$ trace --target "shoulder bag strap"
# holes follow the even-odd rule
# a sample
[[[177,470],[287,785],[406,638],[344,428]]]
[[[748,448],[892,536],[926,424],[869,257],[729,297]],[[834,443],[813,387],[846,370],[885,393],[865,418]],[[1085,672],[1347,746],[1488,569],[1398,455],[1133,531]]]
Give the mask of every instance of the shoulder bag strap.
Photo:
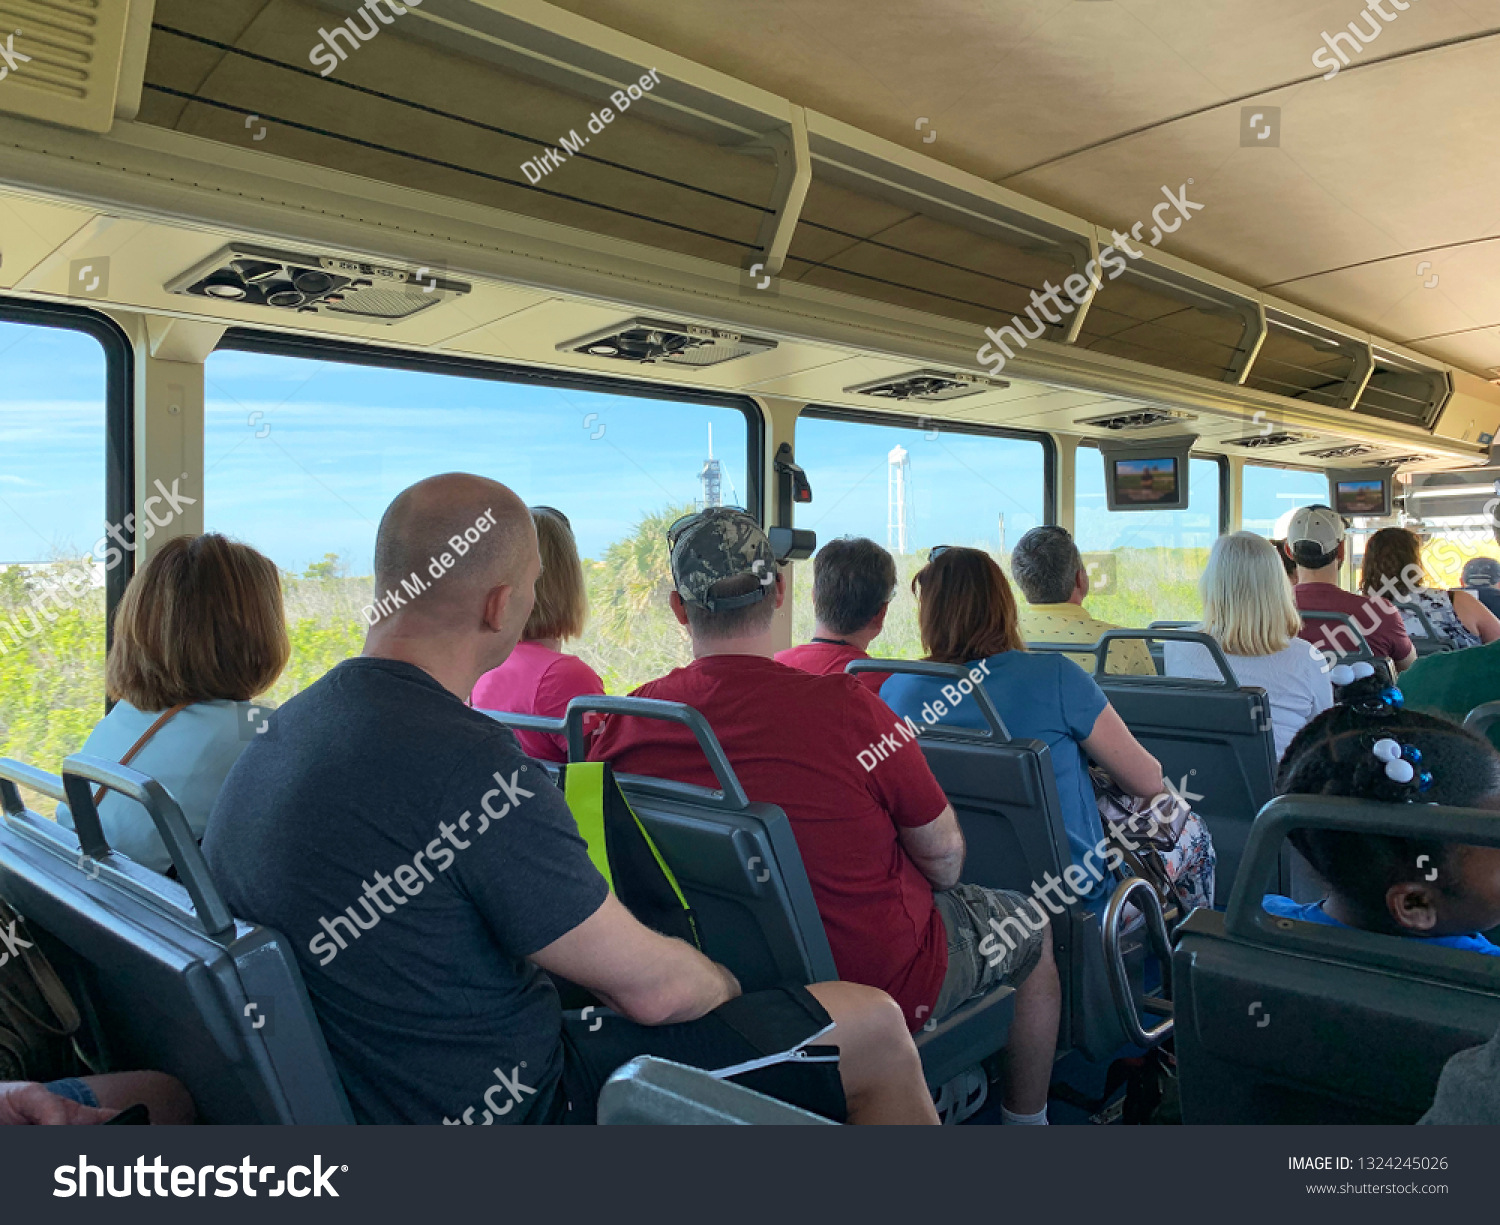
[[[119,765],[128,765],[160,729],[164,724],[192,703],[180,703],[170,708],[161,714],[120,760]],[[107,789],[101,786],[95,790],[93,798],[95,806],[99,804]]]

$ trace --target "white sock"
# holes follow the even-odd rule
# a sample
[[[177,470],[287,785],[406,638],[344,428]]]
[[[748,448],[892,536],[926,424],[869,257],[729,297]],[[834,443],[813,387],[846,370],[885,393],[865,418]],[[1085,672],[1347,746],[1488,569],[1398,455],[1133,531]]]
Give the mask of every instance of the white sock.
[[[1001,1105],[1002,1124],[1011,1125],[1044,1126],[1049,1125],[1046,1108],[1034,1114],[1017,1114]]]

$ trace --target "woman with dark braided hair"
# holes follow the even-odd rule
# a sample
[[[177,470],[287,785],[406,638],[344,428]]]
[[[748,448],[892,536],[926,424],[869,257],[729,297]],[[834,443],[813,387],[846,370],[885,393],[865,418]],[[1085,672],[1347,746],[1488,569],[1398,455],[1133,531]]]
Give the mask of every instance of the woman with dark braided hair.
[[[1336,705],[1307,724],[1292,741],[1280,764],[1279,793],[1343,796],[1413,805],[1413,826],[1420,828],[1422,805],[1500,808],[1500,756],[1485,742],[1447,720],[1403,709],[1402,694],[1370,672],[1368,664],[1335,669],[1334,683],[1343,685]],[[1329,896],[1319,903],[1300,903],[1275,895],[1264,898],[1264,909],[1276,916],[1428,940],[1441,945],[1500,957],[1500,948],[1479,933],[1500,926],[1500,848],[1454,845],[1419,836],[1400,837],[1306,828],[1288,836],[1330,888]]]

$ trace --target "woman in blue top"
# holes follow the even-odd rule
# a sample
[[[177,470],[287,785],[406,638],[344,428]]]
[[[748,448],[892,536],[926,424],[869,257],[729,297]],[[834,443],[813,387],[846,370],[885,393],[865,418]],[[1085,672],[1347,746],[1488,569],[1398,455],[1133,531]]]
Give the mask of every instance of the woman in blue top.
[[[1445,719],[1403,709],[1399,690],[1387,687],[1382,677],[1366,674],[1339,690],[1339,703],[1307,724],[1289,746],[1281,766],[1278,791],[1284,794],[1334,795],[1410,805],[1412,836],[1398,837],[1319,829],[1295,829],[1288,838],[1329,887],[1322,901],[1301,903],[1274,894],[1263,899],[1264,910],[1278,917],[1421,939],[1436,945],[1500,957],[1500,949],[1480,933],[1500,927],[1500,848],[1449,844],[1421,835],[1425,805],[1500,809],[1500,758],[1488,743]]]
[[[201,840],[221,784],[242,751],[259,734],[271,732],[269,712],[245,705],[276,683],[290,655],[279,575],[274,563],[254,549],[214,533],[167,540],[132,579],[119,603],[107,665],[107,692],[117,703],[92,731],[79,752],[126,764],[156,779],[178,803],[193,835]],[[173,864],[146,808],[115,791],[95,793],[100,820],[110,848],[143,865],[164,874]],[[73,828],[70,809],[60,805],[55,816],[60,824]]]
[[[1049,747],[1073,862],[1085,867],[1104,836],[1086,757],[1105,767],[1126,793],[1150,800],[1165,792],[1160,763],[1138,743],[1095,681],[1062,654],[1027,652],[1019,632],[1016,604],[1007,578],[993,558],[979,549],[937,546],[913,580],[922,641],[927,660],[981,668],[984,686],[1012,737],[1043,741]],[[942,699],[941,682],[911,675],[893,674],[883,685],[880,696],[901,716],[920,718],[925,703]],[[944,724],[980,728],[985,724],[973,703],[961,701],[937,721]]]

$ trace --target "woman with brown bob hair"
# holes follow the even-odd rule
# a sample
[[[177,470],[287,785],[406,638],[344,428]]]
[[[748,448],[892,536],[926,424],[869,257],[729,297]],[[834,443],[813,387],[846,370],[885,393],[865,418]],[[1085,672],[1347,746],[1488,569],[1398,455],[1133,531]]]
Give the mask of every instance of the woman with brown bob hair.
[[[1104,834],[1088,767],[1088,758],[1105,768],[1126,793],[1150,800],[1164,792],[1161,765],[1136,740],[1091,676],[1061,653],[1029,652],[1019,634],[1016,602],[1002,569],[989,554],[978,549],[937,546],[913,580],[922,643],[929,661],[964,665],[989,695],[1012,737],[1041,740],[1049,746],[1073,862],[1083,868],[1095,857]],[[962,684],[949,685],[913,675],[893,674],[881,688],[881,697],[901,716],[924,720],[924,709],[937,716],[927,722],[979,728],[985,724],[973,701],[965,699]]]
[[[561,650],[563,642],[581,636],[588,616],[584,572],[568,519],[552,507],[534,507],[530,509],[537,534],[542,571],[535,585],[535,602],[519,644],[502,665],[481,677],[472,691],[471,703],[475,708],[556,718],[564,714],[571,698],[604,694],[601,679],[585,661]],[[522,730],[515,733],[523,752],[539,760],[566,762],[567,746],[564,736]],[[585,734],[592,733],[598,716],[585,716]]]
[[[1427,631],[1410,605],[1422,607],[1440,638],[1457,648],[1488,644],[1500,638],[1500,618],[1486,608],[1475,595],[1463,590],[1433,590],[1424,585],[1420,538],[1409,529],[1394,527],[1377,530],[1367,542],[1361,569],[1361,590],[1368,596],[1378,596],[1394,603],[1401,613],[1407,632],[1414,639],[1427,639]]]
[[[117,609],[107,667],[107,693],[117,704],[92,730],[80,752],[130,766],[158,780],[179,805],[195,838],[201,839],[221,784],[244,747],[268,726],[265,719],[242,705],[272,688],[291,655],[276,565],[257,551],[213,532],[195,537],[176,537],[163,544],[131,581]],[[161,873],[171,866],[170,857],[144,807],[111,790],[95,799],[110,847]],[[71,815],[65,805],[56,812],[59,822],[72,828]]]

